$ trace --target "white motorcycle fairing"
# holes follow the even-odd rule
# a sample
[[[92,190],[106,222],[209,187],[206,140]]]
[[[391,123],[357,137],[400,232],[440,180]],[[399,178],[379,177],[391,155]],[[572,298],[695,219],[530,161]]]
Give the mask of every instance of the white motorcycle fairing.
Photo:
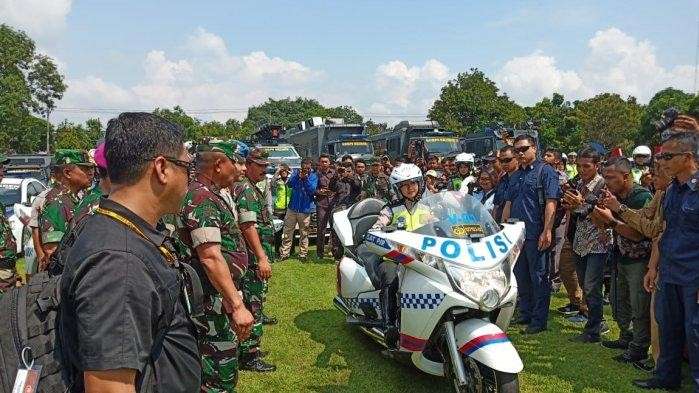
[[[523,370],[523,364],[515,348],[506,335],[500,328],[493,324],[479,319],[470,319],[461,322],[455,326],[455,334],[459,351],[462,355],[470,357],[493,369],[504,372],[516,374]]]

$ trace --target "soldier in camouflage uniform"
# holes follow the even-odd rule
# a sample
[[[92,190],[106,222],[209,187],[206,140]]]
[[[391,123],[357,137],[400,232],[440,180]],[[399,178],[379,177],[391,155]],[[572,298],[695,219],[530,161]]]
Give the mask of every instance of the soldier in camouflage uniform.
[[[0,214],[0,299],[5,291],[15,286],[18,278],[15,271],[16,251],[16,243],[11,230],[10,224],[4,214]],[[0,154],[0,181],[4,176],[4,165],[9,161],[6,157]],[[0,203],[0,208],[5,212],[5,207]]]
[[[239,281],[246,271],[248,264],[244,241],[237,225],[236,213],[221,195],[220,190],[235,181],[240,180],[244,172],[244,160],[236,153],[236,144],[224,142],[208,142],[198,146],[196,178],[192,182],[185,197],[179,219],[178,237],[187,247],[186,254],[179,257],[190,261],[201,277],[205,296],[204,315],[197,317],[199,333],[199,346],[202,357],[202,392],[234,392],[238,377],[238,339],[246,339],[255,320],[247,309],[238,291]]]
[[[383,200],[387,202],[391,201],[389,178],[383,171],[383,167],[379,159],[372,162],[370,171],[367,175],[367,179],[363,183],[361,199],[371,198],[375,198]]]
[[[65,234],[69,231],[75,208],[80,201],[78,196],[80,192],[88,188],[92,183],[94,176],[94,166],[90,161],[86,151],[64,149],[55,151],[54,162],[61,174],[62,181],[47,194],[44,207],[39,217],[39,228],[43,250],[46,255],[43,262],[49,261],[51,256]]]
[[[233,195],[236,202],[239,218],[239,223],[249,249],[250,263],[248,270],[241,280],[244,300],[255,317],[255,324],[250,339],[241,344],[241,369],[259,372],[270,372],[276,370],[276,366],[267,363],[261,358],[260,344],[262,333],[263,315],[262,310],[267,291],[267,281],[271,276],[271,269],[270,260],[273,256],[274,250],[274,233],[273,220],[264,191],[259,188],[258,184],[265,180],[266,167],[269,163],[267,153],[257,148],[251,151],[246,159],[246,178],[242,181],[235,184],[233,188]]]
[[[99,183],[94,185],[86,195],[81,200],[74,210],[72,226],[73,226],[83,218],[94,211],[99,205],[101,198],[109,195],[111,184],[108,173],[105,152],[105,144],[101,143],[95,150],[93,159],[99,176]]]

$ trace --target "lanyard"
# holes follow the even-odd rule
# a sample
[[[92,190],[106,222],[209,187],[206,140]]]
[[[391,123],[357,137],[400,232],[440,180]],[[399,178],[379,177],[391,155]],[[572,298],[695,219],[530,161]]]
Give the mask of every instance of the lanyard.
[[[99,207],[95,209],[95,213],[103,215],[123,224],[144,239],[158,248],[160,252],[169,264],[174,264],[176,261],[176,257],[165,247],[161,245],[157,245],[148,238],[146,236],[142,231],[142,230],[125,217],[113,211],[105,209]]]

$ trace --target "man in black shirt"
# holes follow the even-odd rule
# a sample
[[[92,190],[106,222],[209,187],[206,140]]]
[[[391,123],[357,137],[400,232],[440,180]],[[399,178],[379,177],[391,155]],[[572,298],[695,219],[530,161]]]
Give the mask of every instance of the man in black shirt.
[[[343,162],[338,170],[339,176],[334,179],[330,184],[330,189],[335,195],[335,200],[332,209],[333,213],[347,208],[357,202],[362,190],[361,180],[354,172],[352,163],[348,162]],[[332,254],[334,258],[338,260],[341,258],[343,251],[340,241],[333,228],[331,235]],[[331,217],[331,228],[333,222]]]
[[[186,313],[175,261],[165,244],[166,236],[155,228],[163,214],[176,213],[187,188],[191,158],[183,147],[184,132],[180,127],[160,117],[146,113],[124,113],[109,122],[106,133],[106,153],[112,185],[109,199],[103,200],[94,214],[83,219],[66,241],[65,266],[61,284],[61,341],[65,363],[74,380],[73,391],[102,393],[129,391],[194,392],[200,390],[201,370],[193,326]]]

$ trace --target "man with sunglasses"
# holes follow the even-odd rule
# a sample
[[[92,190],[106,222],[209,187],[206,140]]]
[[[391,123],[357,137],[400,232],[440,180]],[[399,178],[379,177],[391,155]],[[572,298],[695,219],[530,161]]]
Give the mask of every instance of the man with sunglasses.
[[[633,385],[645,389],[678,389],[682,383],[681,370],[683,347],[687,343],[690,367],[695,390],[699,389],[699,353],[696,349],[699,345],[699,264],[699,249],[696,244],[699,237],[699,174],[697,162],[699,151],[699,136],[693,132],[680,132],[672,135],[662,144],[662,152],[657,156],[661,161],[660,167],[674,179],[666,192],[663,202],[663,213],[665,220],[665,229],[660,239],[659,281],[657,286],[655,310],[660,332],[660,346],[661,350],[654,377],[646,380],[636,380]]]
[[[499,150],[497,161],[501,169],[500,177],[495,192],[493,200],[494,207],[493,216],[496,221],[501,222],[502,214],[506,200],[505,199],[509,183],[510,176],[518,169],[519,165],[516,156],[516,152],[513,146],[505,146]]]
[[[558,182],[558,176],[553,168],[536,158],[536,147],[534,138],[525,134],[515,138],[514,148],[517,153],[520,169],[511,175],[503,215],[504,222],[511,217],[525,222],[525,244],[514,269],[519,287],[520,301],[520,315],[518,323],[528,325],[524,332],[528,334],[536,334],[546,330],[551,291],[549,276],[549,258],[552,245],[554,218],[557,203],[561,196],[561,192]]]
[[[234,391],[238,377],[238,344],[251,334],[254,319],[238,291],[248,267],[248,257],[244,239],[239,228],[236,211],[222,195],[221,190],[242,179],[245,173],[245,161],[234,142],[208,141],[197,146],[196,174],[184,199],[180,216],[182,226],[179,238],[188,247],[193,265],[199,273],[204,291],[204,314],[197,318],[200,328],[199,347],[202,358],[202,391],[211,392]]]
[[[39,218],[39,225],[42,246],[45,256],[43,262],[48,265],[51,256],[54,252],[65,234],[69,231],[75,208],[80,202],[80,193],[92,184],[94,176],[94,165],[90,162],[87,152],[81,150],[59,149],[54,153],[54,162],[61,174],[62,181],[47,195],[44,207]]]

